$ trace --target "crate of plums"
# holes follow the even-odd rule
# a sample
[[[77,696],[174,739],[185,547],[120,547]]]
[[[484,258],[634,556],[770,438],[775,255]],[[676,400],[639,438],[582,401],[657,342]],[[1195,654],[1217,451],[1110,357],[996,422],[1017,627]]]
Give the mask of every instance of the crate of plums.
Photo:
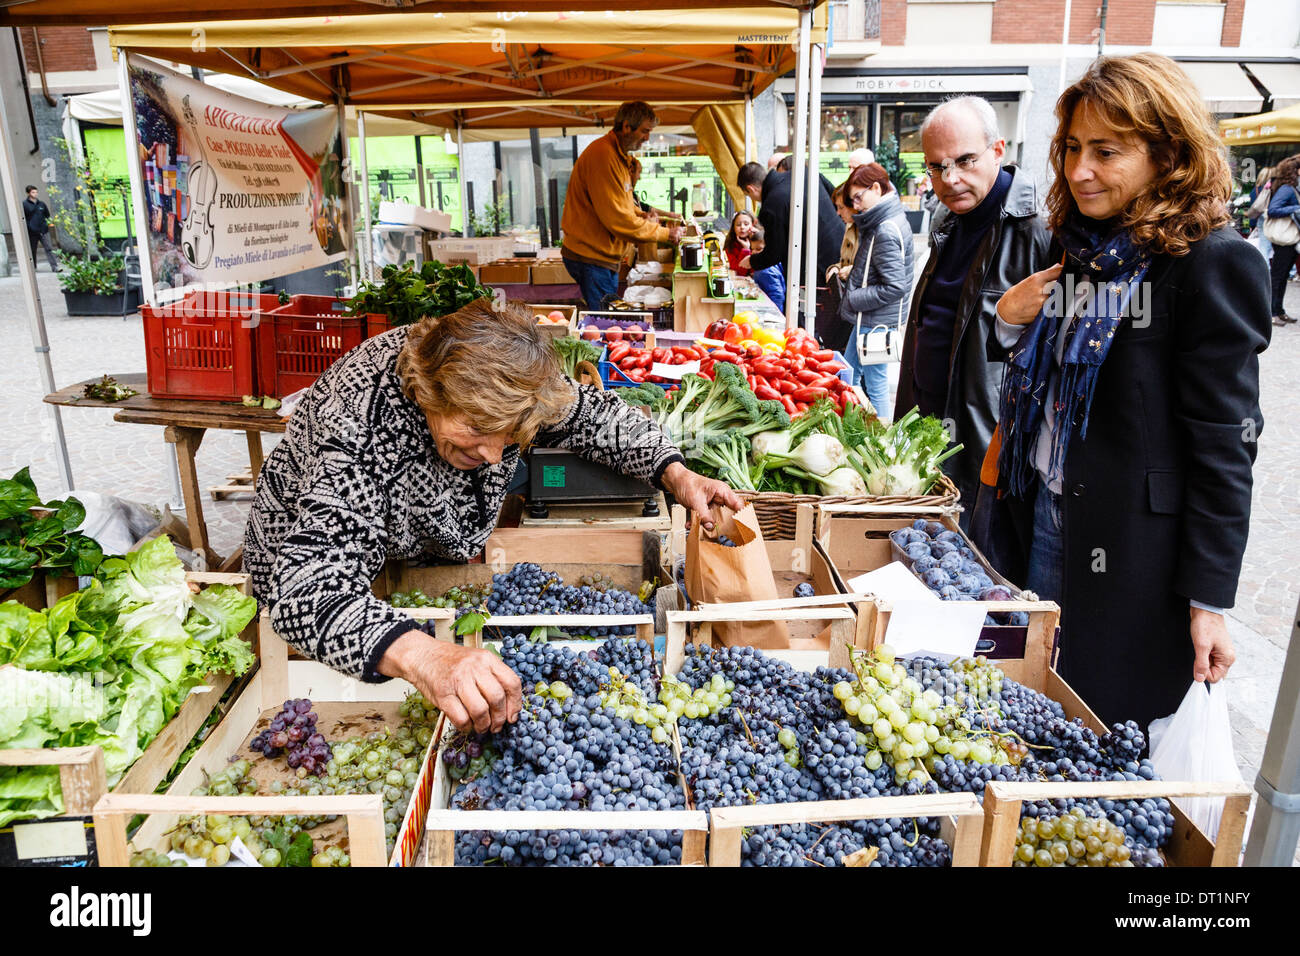
[[[996,569],[959,527],[957,508],[877,508],[866,506],[828,504],[818,509],[817,538],[836,571],[838,585],[847,592],[853,589],[850,580],[895,561],[903,565],[940,600],[981,602],[991,605],[1008,603],[1006,611],[990,605],[987,610],[977,650],[992,657],[1011,657],[1024,655],[1030,611],[1025,604],[1044,605],[1032,594],[1016,586]],[[883,629],[887,623],[888,613],[877,617],[876,628]],[[878,633],[873,637],[877,643],[882,639]]]

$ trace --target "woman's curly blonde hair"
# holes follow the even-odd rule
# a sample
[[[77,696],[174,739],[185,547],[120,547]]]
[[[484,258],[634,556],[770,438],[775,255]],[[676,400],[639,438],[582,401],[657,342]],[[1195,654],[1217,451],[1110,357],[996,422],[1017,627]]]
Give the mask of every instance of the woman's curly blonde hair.
[[[472,427],[485,434],[509,434],[512,441],[526,447],[541,428],[559,422],[574,400],[574,390],[562,373],[553,350],[540,336],[531,310],[519,302],[510,302],[498,311],[485,297],[443,317],[423,319],[413,327],[396,363],[404,394],[428,413],[462,415]]]
[[[1067,137],[1076,108],[1086,103],[1118,133],[1136,136],[1147,144],[1156,175],[1123,212],[1121,225],[1130,230],[1134,242],[1158,254],[1185,255],[1192,244],[1230,220],[1227,204],[1232,194],[1232,181],[1224,147],[1191,79],[1173,60],[1151,52],[1096,59],[1081,78],[1064,92],[1055,105],[1058,127],[1050,146],[1049,161],[1055,177],[1047,196],[1050,228],[1056,232],[1077,209],[1064,171]]]

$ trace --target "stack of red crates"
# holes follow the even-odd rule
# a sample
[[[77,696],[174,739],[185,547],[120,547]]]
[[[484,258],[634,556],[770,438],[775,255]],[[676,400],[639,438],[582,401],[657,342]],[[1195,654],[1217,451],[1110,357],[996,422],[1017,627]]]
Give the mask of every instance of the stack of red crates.
[[[276,296],[242,292],[194,291],[177,301],[164,306],[141,308],[145,336],[148,391],[153,397],[218,401],[240,401],[244,395],[261,394],[257,376],[256,336],[259,314],[280,304]]]
[[[289,304],[273,308],[263,314],[257,332],[258,371],[261,390],[265,394],[282,397],[309,386],[336,360],[367,338],[367,317],[347,316],[348,300],[316,295],[295,295]]]

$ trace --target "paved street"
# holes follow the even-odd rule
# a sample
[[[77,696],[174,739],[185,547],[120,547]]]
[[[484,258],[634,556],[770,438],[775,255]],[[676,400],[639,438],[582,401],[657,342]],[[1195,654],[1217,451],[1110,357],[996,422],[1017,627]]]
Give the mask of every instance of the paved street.
[[[1247,782],[1253,782],[1262,753],[1300,588],[1300,382],[1300,325],[1274,330],[1272,346],[1262,357],[1262,404],[1266,423],[1256,467],[1252,530],[1235,608],[1230,613],[1230,627],[1238,649],[1238,661],[1229,678],[1236,754]],[[41,491],[54,497],[60,490],[47,416],[34,360],[20,281],[17,277],[0,278],[0,471],[5,477],[28,463]],[[109,409],[64,409],[63,416],[77,487],[117,495],[161,508],[171,500],[170,459],[159,427],[116,424]],[[105,373],[144,372],[145,363],[140,318],[68,318],[54,275],[42,271],[39,277],[57,385],[63,386]],[[242,434],[210,430],[197,460],[202,485],[206,488],[247,467],[247,453]],[[239,545],[247,503],[243,501],[206,502],[205,508],[212,546],[223,555]],[[1288,293],[1288,312],[1300,316],[1300,283],[1293,282]]]

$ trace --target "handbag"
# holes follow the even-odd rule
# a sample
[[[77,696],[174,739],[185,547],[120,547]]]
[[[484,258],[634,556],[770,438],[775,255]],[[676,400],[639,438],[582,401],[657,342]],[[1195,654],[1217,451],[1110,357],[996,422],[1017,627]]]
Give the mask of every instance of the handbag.
[[[1248,219],[1256,220],[1266,215],[1267,210],[1271,195],[1271,183],[1267,183],[1260,189],[1255,198],[1249,207],[1246,215]]]
[[[863,333],[861,326],[862,313],[858,311],[854,329],[854,340],[859,364],[863,366],[882,364],[895,361],[901,361],[902,345],[902,337],[897,328],[880,324]],[[874,251],[874,234],[869,245],[867,258],[863,273],[864,283],[870,275],[871,258]]]
[[[1284,216],[1280,217],[1265,217],[1262,227],[1263,236],[1276,246],[1293,246],[1300,242],[1300,226],[1297,225],[1293,216]]]

